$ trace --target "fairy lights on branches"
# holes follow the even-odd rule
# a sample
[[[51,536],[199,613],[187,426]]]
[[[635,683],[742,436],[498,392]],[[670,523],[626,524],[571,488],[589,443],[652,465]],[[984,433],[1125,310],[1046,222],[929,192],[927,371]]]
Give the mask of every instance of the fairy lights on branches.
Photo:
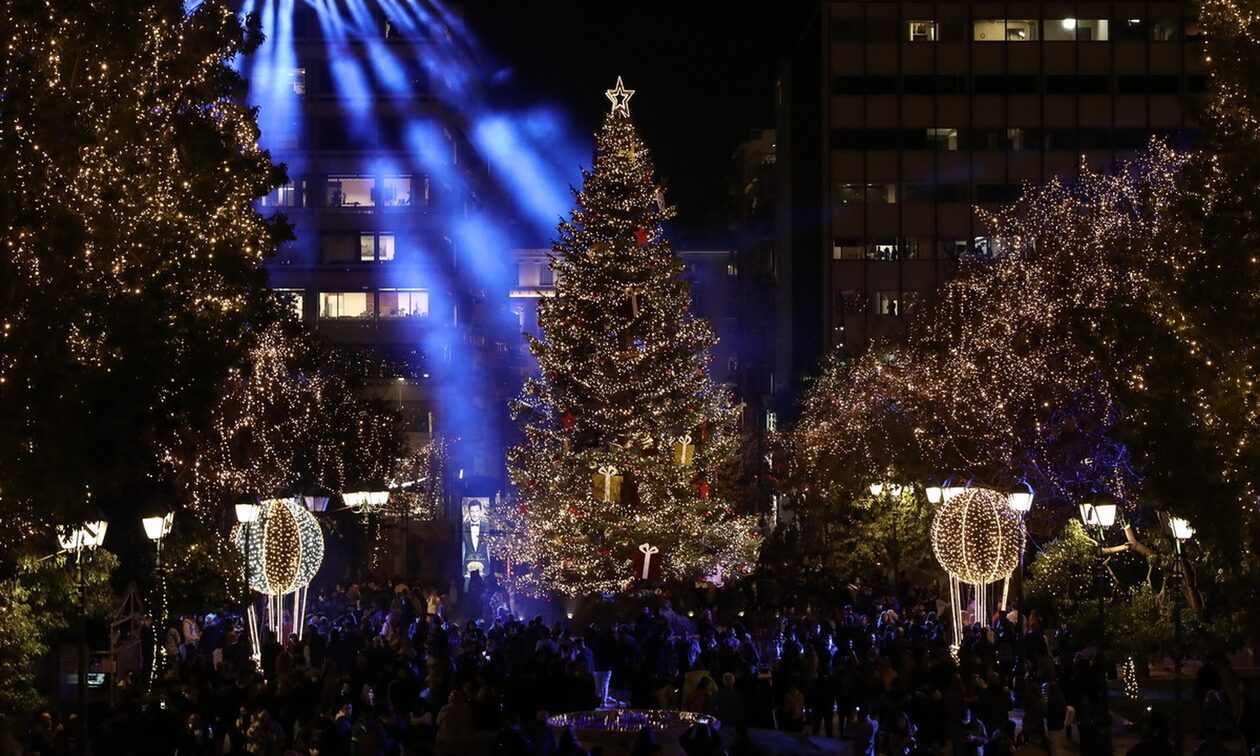
[[[509,453],[509,468],[519,503],[507,513],[513,559],[530,567],[524,580],[572,595],[622,589],[633,582],[632,561],[637,553],[652,553],[651,573],[667,579],[694,579],[721,565],[728,576],[748,570],[761,540],[754,519],[736,512],[736,505],[719,497],[718,477],[725,462],[737,455],[736,414],[724,390],[709,376],[709,348],[716,340],[707,323],[691,314],[690,292],[679,261],[662,233],[662,223],[672,215],[654,178],[648,152],[628,115],[629,90],[619,87],[609,93],[613,106],[598,136],[594,167],[587,171],[569,220],[561,222],[550,266],[556,275],[556,296],[540,304],[539,317],[544,337],[530,343],[541,373],[528,381],[514,411],[527,440]]]

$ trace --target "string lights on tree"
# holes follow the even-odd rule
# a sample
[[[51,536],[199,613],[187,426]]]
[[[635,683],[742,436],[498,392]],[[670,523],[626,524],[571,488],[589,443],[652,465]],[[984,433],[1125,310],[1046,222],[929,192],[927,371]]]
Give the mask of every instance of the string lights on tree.
[[[507,513],[513,556],[531,567],[524,580],[571,595],[624,589],[636,579],[631,564],[641,545],[648,544],[662,579],[690,580],[712,572],[720,564],[729,576],[749,570],[761,540],[754,518],[738,513],[726,495],[723,465],[737,453],[736,414],[726,393],[709,375],[710,348],[716,340],[708,324],[692,315],[689,286],[661,227],[673,210],[661,202],[649,155],[630,118],[628,102],[632,93],[621,82],[606,94],[613,105],[598,135],[593,169],[587,170],[570,219],[561,223],[550,266],[556,276],[556,296],[539,304],[542,338],[530,342],[541,373],[528,381],[513,409],[526,440],[509,452],[509,468],[519,504]]]

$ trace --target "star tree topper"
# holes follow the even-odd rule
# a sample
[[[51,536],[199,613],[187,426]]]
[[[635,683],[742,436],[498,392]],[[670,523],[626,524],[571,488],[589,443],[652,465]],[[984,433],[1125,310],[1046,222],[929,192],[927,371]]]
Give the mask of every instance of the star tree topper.
[[[618,76],[615,89],[606,90],[605,94],[612,104],[611,112],[614,114],[620,113],[628,117],[629,113],[628,103],[636,90],[628,90],[624,88],[622,77]]]

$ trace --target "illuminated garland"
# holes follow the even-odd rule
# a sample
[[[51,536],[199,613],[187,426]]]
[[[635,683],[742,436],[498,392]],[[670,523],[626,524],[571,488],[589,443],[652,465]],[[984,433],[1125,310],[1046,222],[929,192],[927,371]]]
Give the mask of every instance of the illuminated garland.
[[[722,464],[736,455],[735,410],[707,370],[714,336],[707,323],[690,313],[690,292],[679,261],[664,238],[661,225],[673,212],[663,203],[646,149],[622,105],[606,119],[598,136],[594,169],[587,171],[570,220],[561,222],[550,268],[556,273],[556,296],[539,304],[539,320],[544,337],[529,344],[539,363],[540,376],[529,379],[513,410],[527,440],[509,452],[509,470],[519,503],[507,512],[510,553],[531,568],[523,584],[573,595],[622,589],[631,583],[633,556],[654,547],[663,579],[695,579],[722,565],[726,575],[748,572],[761,541],[754,518],[739,513],[723,498]]]

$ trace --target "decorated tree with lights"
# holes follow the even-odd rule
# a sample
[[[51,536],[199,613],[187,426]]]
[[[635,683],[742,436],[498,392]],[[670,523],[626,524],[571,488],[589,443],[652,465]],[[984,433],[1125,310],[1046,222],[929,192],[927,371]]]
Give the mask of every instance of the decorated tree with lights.
[[[379,401],[362,397],[326,351],[295,322],[280,321],[263,331],[243,364],[232,368],[219,387],[219,396],[206,427],[189,429],[164,450],[164,460],[175,481],[180,498],[209,523],[241,493],[267,497],[304,488],[340,492],[374,482],[380,484],[396,476],[398,466],[416,464],[404,441],[398,412]]]
[[[5,3],[1,14],[8,41],[0,62],[0,177],[0,226],[5,252],[0,258],[0,457],[0,501],[10,536],[25,534],[33,522],[74,520],[98,508],[115,517],[136,515],[137,492],[156,487],[157,448],[188,425],[205,422],[224,373],[244,358],[267,297],[260,264],[273,250],[284,225],[260,216],[253,203],[284,177],[258,145],[258,130],[231,61],[256,45],[235,12],[211,1],[186,14],[182,0],[124,3],[53,1],[45,3]]]
[[[717,473],[736,453],[735,410],[707,370],[714,336],[708,324],[690,313],[690,293],[681,265],[664,236],[661,224],[672,215],[653,176],[649,155],[629,115],[630,91],[618,86],[606,94],[614,104],[598,135],[593,169],[587,171],[569,219],[561,223],[550,266],[556,275],[556,296],[539,306],[543,338],[530,341],[541,375],[528,381],[513,410],[526,438],[509,453],[510,474],[520,503],[511,513],[514,550],[542,587],[572,595],[623,589],[637,579],[693,579],[722,568],[727,576],[748,571],[761,541],[754,520],[721,496],[725,483]]]

